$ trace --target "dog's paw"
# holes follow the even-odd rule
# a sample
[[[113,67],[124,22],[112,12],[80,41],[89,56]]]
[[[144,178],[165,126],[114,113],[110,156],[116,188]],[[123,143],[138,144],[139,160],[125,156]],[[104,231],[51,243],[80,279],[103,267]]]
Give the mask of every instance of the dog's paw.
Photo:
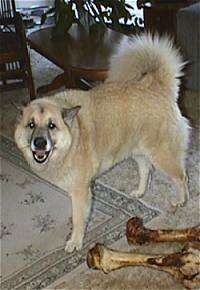
[[[185,206],[185,205],[187,201],[187,199],[183,198],[179,200],[175,199],[172,199],[171,201],[171,205],[175,208],[177,208]]]
[[[129,196],[130,195],[131,197],[140,198],[145,195],[143,194],[146,192],[139,190],[133,190],[134,191],[130,192]]]
[[[82,239],[78,239],[70,238],[67,242],[65,248],[65,252],[71,253],[75,250],[79,251],[82,247]]]

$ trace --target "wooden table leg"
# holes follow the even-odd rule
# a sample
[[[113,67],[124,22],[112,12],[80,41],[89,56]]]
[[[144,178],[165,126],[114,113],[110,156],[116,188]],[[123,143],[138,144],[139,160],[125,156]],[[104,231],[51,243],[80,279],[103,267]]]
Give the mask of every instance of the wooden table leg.
[[[37,89],[37,93],[40,94],[44,94],[54,90],[56,90],[63,86],[64,86],[69,89],[74,88],[76,88],[76,83],[74,79],[71,71],[69,69],[68,71],[64,71],[64,72],[56,76],[51,83],[40,87]]]
[[[91,83],[78,75],[77,73],[73,73],[73,71],[71,70],[67,70],[60,74],[55,77],[51,83],[40,87],[37,89],[37,93],[40,94],[45,94],[58,89],[63,86],[68,89],[72,89],[75,88],[79,89],[88,90],[92,88],[93,87],[92,83]]]
[[[57,89],[64,85],[64,73],[62,73],[55,77],[51,83],[46,85],[40,86],[42,87],[37,88],[37,93],[40,94],[44,94]]]

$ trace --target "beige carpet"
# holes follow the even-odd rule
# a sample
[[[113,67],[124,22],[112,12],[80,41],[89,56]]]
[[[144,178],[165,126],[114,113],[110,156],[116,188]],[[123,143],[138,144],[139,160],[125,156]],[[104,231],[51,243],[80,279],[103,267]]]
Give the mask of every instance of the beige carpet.
[[[1,129],[2,140],[1,144],[2,166],[1,180],[2,184],[2,220],[6,222],[1,223],[2,270],[3,280],[1,289],[44,289],[93,290],[109,289],[114,290],[131,289],[144,290],[149,289],[154,290],[159,289],[185,289],[182,285],[165,273],[140,267],[132,267],[115,271],[107,275],[100,272],[88,269],[85,262],[86,252],[95,242],[100,241],[114,248],[142,252],[169,252],[180,249],[181,244],[148,246],[130,248],[123,237],[126,220],[131,216],[138,215],[144,218],[147,226],[154,228],[182,228],[195,225],[200,222],[199,207],[199,195],[200,191],[199,176],[199,135],[198,131],[199,113],[199,97],[197,93],[187,91],[184,97],[184,103],[187,114],[192,120],[195,127],[193,130],[188,154],[187,165],[189,180],[190,199],[186,206],[174,212],[171,208],[170,199],[174,193],[173,186],[166,176],[156,170],[152,173],[152,183],[145,195],[140,201],[129,197],[129,192],[137,187],[139,179],[135,162],[131,159],[125,160],[98,178],[93,185],[95,204],[90,224],[88,237],[85,241],[85,247],[82,252],[71,255],[66,255],[63,250],[65,240],[69,233],[71,224],[70,217],[70,201],[65,193],[32,174],[14,146],[13,141],[13,135],[17,110],[11,105],[11,100],[20,103],[23,99],[27,100],[27,90],[12,91],[1,96],[1,112],[2,116]],[[32,61],[36,86],[41,85],[50,81],[60,70],[49,62],[32,51]],[[55,201],[58,210],[51,210]],[[69,207],[69,212],[65,211]]]

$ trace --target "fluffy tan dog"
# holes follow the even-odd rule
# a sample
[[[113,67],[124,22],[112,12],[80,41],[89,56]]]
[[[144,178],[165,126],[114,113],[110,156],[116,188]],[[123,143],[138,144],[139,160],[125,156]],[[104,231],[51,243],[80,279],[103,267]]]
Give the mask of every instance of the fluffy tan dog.
[[[152,38],[149,34],[131,38],[128,42],[120,44],[117,54],[111,60],[111,64],[107,80],[102,84],[89,91],[71,90],[60,93],[54,96],[35,100],[22,110],[21,116],[15,132],[15,141],[33,170],[42,177],[54,183],[69,193],[72,199],[73,227],[72,235],[66,246],[66,251],[70,252],[81,248],[87,219],[90,209],[91,200],[90,183],[91,178],[126,157],[131,156],[138,162],[140,177],[140,184],[138,190],[134,193],[138,198],[144,194],[148,179],[148,175],[151,163],[166,172],[175,182],[177,189],[175,205],[182,205],[188,198],[188,193],[184,163],[187,148],[189,127],[185,118],[181,116],[177,103],[179,84],[179,78],[183,64],[180,55],[172,46],[171,42],[166,39]]]

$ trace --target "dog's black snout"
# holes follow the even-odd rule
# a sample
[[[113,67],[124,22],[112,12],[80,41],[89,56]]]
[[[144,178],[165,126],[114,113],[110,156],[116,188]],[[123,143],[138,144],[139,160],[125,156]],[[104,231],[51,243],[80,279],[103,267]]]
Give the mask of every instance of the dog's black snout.
[[[34,145],[36,149],[40,149],[44,150],[45,149],[47,144],[47,140],[43,137],[36,137],[34,140]]]

